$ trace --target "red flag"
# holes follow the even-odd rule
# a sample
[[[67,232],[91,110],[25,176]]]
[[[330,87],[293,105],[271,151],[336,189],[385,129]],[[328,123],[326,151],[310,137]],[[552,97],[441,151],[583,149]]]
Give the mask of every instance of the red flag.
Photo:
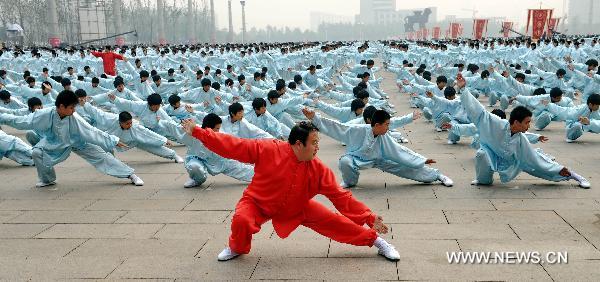
[[[416,33],[416,39],[418,40],[422,39],[422,30],[418,30]]]
[[[513,25],[513,23],[511,22],[504,22],[502,23],[503,33],[503,37],[508,38],[509,36],[510,29],[512,29]]]
[[[475,39],[480,40],[483,38],[484,32],[486,29],[488,20],[486,19],[474,19],[473,26],[473,34]]]
[[[451,38],[454,39],[458,38],[462,33],[462,25],[459,23],[451,23],[450,31],[451,35]]]
[[[528,13],[527,33],[528,32],[529,20],[531,20],[532,26],[532,39],[536,40],[540,38],[546,30],[546,25],[549,21],[552,15],[553,9],[530,9]]]
[[[555,33],[555,31],[558,26],[560,19],[561,18],[550,18],[548,22],[548,28],[547,32],[548,36],[551,36],[554,31]]]
[[[434,40],[435,38],[436,40],[440,38],[441,34],[441,28],[439,27],[434,27],[432,32],[432,36]]]
[[[427,28],[423,28],[422,31],[422,36],[423,40],[427,40],[428,39],[429,31]]]

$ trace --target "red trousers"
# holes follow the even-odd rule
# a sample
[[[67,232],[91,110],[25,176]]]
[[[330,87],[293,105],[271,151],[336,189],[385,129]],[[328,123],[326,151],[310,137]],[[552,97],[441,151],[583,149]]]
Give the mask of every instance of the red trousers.
[[[304,211],[305,218],[300,224],[313,230],[322,235],[342,243],[360,246],[372,246],[377,236],[376,231],[359,225],[342,215],[335,213],[316,201],[311,199],[308,202]],[[229,247],[235,252],[239,254],[246,254],[250,252],[251,246],[252,235],[259,232],[262,224],[270,219],[260,212],[259,208],[250,197],[243,197],[236,206],[235,213],[232,220],[231,230],[232,232],[229,239]]]

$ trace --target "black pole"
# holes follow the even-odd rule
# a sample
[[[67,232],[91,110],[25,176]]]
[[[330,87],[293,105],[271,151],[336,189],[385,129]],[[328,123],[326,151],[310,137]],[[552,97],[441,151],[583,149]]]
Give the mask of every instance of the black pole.
[[[505,29],[506,31],[506,29],[512,32],[524,37],[529,37],[526,35],[516,31],[511,28],[508,28],[502,27],[502,30],[500,31],[504,32]]]
[[[136,33],[133,35],[137,37],[137,32],[138,31],[134,30],[132,31],[131,31],[114,35],[102,38],[92,40],[84,42],[74,45],[75,46],[83,45],[88,44],[94,42],[101,41],[107,39],[113,38],[116,37],[133,33]]]

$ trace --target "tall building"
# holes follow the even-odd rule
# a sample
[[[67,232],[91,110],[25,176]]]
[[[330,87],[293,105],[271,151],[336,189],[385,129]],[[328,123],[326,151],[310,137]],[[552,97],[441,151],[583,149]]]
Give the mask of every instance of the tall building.
[[[596,0],[570,0],[568,6],[567,21],[568,21],[566,33],[571,34],[580,34],[597,33],[600,28],[600,17],[596,16],[600,13],[600,1]]]
[[[360,0],[360,13],[357,18],[358,21],[362,23],[369,24],[375,23],[377,18],[383,14],[386,14],[392,11],[396,11],[396,0]]]

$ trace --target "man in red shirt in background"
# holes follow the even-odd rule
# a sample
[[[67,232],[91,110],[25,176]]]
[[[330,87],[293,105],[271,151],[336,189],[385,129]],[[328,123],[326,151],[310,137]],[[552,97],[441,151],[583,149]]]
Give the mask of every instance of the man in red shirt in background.
[[[389,232],[381,217],[372,212],[366,205],[354,198],[351,192],[340,187],[331,169],[316,157],[319,140],[318,130],[311,122],[301,122],[292,129],[287,142],[274,139],[243,139],[216,132],[209,128],[197,127],[193,120],[184,120],[182,124],[187,134],[200,140],[206,148],[223,157],[254,165],[255,175],[236,206],[231,226],[231,233],[228,246],[218,256],[218,261],[226,261],[250,252],[252,235],[260,231],[261,225],[271,219],[276,232],[280,238],[285,238],[301,224],[321,234],[339,242],[360,246],[377,246],[379,254],[392,261],[398,261],[400,256],[396,249],[377,234]],[[326,196],[341,214],[333,212],[312,198],[318,194]]]
[[[104,73],[108,75],[115,76],[116,76],[116,65],[115,61],[118,60],[122,60],[127,61],[127,59],[123,56],[116,53],[112,52],[112,47],[108,45],[106,45],[104,51],[102,52],[92,51],[91,53],[93,56],[102,58],[103,62]]]

